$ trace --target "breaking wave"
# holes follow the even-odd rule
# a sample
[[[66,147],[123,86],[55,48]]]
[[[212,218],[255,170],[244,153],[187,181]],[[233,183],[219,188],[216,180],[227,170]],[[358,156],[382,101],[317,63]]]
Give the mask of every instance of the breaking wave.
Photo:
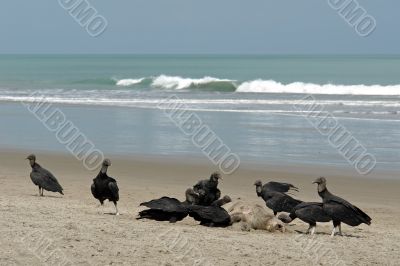
[[[329,84],[321,85],[310,83],[296,82],[288,84],[284,84],[271,80],[253,80],[255,81],[244,82],[237,88],[237,92],[271,93],[281,93],[304,94],[318,94],[341,95],[400,95],[400,85],[390,85],[386,86],[378,85],[341,85]]]
[[[130,86],[134,85],[139,84],[145,80],[145,78],[141,78],[137,79],[126,79],[116,80],[116,85],[119,86]]]
[[[241,82],[229,79],[222,79],[208,76],[201,78],[188,78],[177,76],[160,75],[156,77],[147,77],[131,79],[125,79],[115,80],[115,85],[125,87],[133,87],[137,86],[156,89],[171,90],[200,90],[228,92],[255,93],[269,93],[282,94],[286,93],[297,94],[315,94],[338,95],[400,95],[400,85],[352,85],[320,84],[297,82],[286,84],[271,80],[260,80],[262,79]]]

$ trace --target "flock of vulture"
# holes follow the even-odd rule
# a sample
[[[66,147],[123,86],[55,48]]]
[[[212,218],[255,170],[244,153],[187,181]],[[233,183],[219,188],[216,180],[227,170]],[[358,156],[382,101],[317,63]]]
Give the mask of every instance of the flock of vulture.
[[[281,223],[289,223],[297,218],[310,225],[306,233],[314,234],[317,222],[333,222],[332,236],[337,234],[342,235],[341,222],[354,227],[363,223],[370,225],[372,220],[367,214],[347,201],[329,192],[326,180],[323,176],[313,181],[318,187],[318,193],[323,202],[304,202],[292,197],[290,192],[297,192],[298,188],[289,183],[269,182],[263,185],[261,181],[255,182],[257,196],[262,198],[274,214],[273,219],[278,218]],[[232,201],[228,195],[221,198],[221,193],[218,188],[218,184],[221,177],[219,173],[213,173],[209,179],[200,181],[191,188],[187,189],[185,193],[186,199],[182,202],[174,198],[164,197],[141,203],[147,209],[140,211],[137,219],[150,219],[158,221],[167,221],[174,223],[190,216],[202,225],[212,227],[226,227],[244,219],[243,215],[247,215],[250,211],[242,211],[241,216],[232,212],[235,207],[227,210],[222,206]],[[110,159],[105,159],[98,175],[93,180],[91,191],[94,197],[99,200],[102,206],[105,199],[113,202],[116,209],[116,215],[119,215],[117,204],[119,197],[119,189],[115,179],[107,175],[107,170],[111,163]],[[36,156],[32,154],[27,157],[32,168],[30,176],[34,184],[39,187],[39,195],[43,197],[43,190],[62,193],[63,189],[53,174],[39,165],[36,161]],[[267,221],[268,215],[260,216],[263,207],[257,206],[251,210],[258,216]],[[277,217],[278,212],[283,212]]]

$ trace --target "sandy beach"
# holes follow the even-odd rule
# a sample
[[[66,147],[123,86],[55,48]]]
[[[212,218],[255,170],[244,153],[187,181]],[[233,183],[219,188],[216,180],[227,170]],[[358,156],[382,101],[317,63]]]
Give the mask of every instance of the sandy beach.
[[[15,1],[3,1],[0,13],[0,138],[0,266],[101,266],[106,265],[167,266],[400,266],[400,41],[398,15],[400,1],[173,1]]]
[[[330,238],[331,224],[320,224],[314,237],[302,234],[309,226],[298,220],[287,227],[287,233],[270,233],[263,231],[242,232],[238,226],[226,228],[208,228],[200,226],[189,217],[175,224],[145,220],[135,220],[140,202],[166,195],[183,199],[185,189],[201,178],[207,178],[216,168],[202,161],[188,160],[184,163],[180,160],[156,158],[113,158],[109,174],[117,179],[120,189],[120,216],[109,215],[114,211],[113,205],[107,202],[103,208],[90,194],[90,185],[97,172],[89,172],[71,156],[55,154],[37,153],[38,162],[53,172],[65,189],[65,196],[48,192],[42,197],[38,197],[38,191],[29,178],[30,168],[24,159],[27,154],[19,151],[1,151],[0,156],[0,210],[1,214],[0,265],[290,265],[397,265],[400,258],[400,226],[398,222],[400,215],[400,195],[398,191],[400,181],[355,178],[328,171],[328,186],[332,192],[345,198],[367,212],[372,218],[372,225],[355,227],[343,226],[345,236]],[[296,197],[303,200],[320,201],[312,181],[321,174],[322,169],[295,169],[266,167],[266,168],[242,165],[233,175],[225,176],[220,188],[223,194],[230,195],[234,201],[239,198],[245,201],[263,203],[256,195],[253,184],[255,179],[282,181],[293,183],[301,189]]]

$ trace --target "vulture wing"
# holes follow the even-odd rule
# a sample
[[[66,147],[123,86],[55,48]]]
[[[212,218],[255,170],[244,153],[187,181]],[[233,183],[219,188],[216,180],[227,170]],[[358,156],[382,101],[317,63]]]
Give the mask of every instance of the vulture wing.
[[[301,203],[301,201],[293,198],[283,193],[277,192],[269,192],[268,195],[269,197],[265,200],[267,207],[268,207],[274,211],[279,212],[283,211],[286,212],[292,212],[292,211],[297,205]]]
[[[301,203],[295,207],[295,213],[297,217],[304,221],[309,223],[322,222],[327,222],[331,221],[331,217],[324,211],[322,203],[314,202],[309,202],[305,203]]]
[[[357,207],[353,205],[347,201],[339,197],[333,195],[327,200],[329,201],[337,203],[342,205],[351,210],[364,222],[369,225],[370,225],[372,220],[367,214]]]
[[[54,192],[58,192],[62,194],[63,194],[63,189],[59,183],[58,182],[55,176],[49,171],[41,167],[40,166],[37,170],[37,176],[41,178],[41,187],[48,191]]]
[[[113,197],[113,200],[118,201],[119,199],[119,189],[116,182],[114,179],[115,182],[110,182],[108,185],[108,187]]]
[[[32,181],[35,185],[40,186],[41,186],[42,182],[42,180],[41,175],[37,172],[32,171],[30,175]]]
[[[272,191],[285,193],[291,191],[298,191],[298,188],[291,184],[287,183],[283,183],[271,181],[271,182],[266,183],[263,187],[265,189],[269,191]]]
[[[204,206],[192,205],[194,206],[189,206],[189,215],[198,221],[203,221],[217,223],[224,223],[230,220],[230,216],[226,210],[220,207],[210,206]]]
[[[146,202],[141,203],[140,206],[144,206],[154,210],[161,210],[165,212],[184,212],[185,208],[180,201],[174,198],[167,197],[164,197],[157,199]]]

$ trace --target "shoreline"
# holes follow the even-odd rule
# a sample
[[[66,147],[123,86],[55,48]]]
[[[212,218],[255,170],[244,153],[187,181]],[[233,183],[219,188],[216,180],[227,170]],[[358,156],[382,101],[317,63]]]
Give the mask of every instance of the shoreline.
[[[267,162],[247,159],[241,160],[241,164],[233,174],[237,171],[251,171],[261,173],[276,172],[289,175],[298,174],[314,176],[320,176],[325,175],[333,177],[348,177],[351,179],[374,180],[399,181],[398,172],[394,170],[379,170],[379,172],[373,171],[367,175],[360,175],[349,163],[346,166],[333,164],[327,165],[317,165],[314,163],[295,163],[291,162],[286,164],[271,161]],[[172,165],[185,160],[185,164],[194,167],[205,167],[218,169],[217,165],[214,165],[205,155],[193,155],[193,154],[181,156],[177,155],[130,154],[118,153],[111,153],[105,154],[105,158],[113,159],[126,162],[130,161],[143,162],[154,162],[157,164],[168,164]],[[55,156],[61,158],[70,158],[80,162],[69,151],[52,151],[44,149],[27,150],[22,148],[0,147],[0,156],[5,153],[9,153],[12,156],[24,158],[31,153],[41,154],[45,156]]]

